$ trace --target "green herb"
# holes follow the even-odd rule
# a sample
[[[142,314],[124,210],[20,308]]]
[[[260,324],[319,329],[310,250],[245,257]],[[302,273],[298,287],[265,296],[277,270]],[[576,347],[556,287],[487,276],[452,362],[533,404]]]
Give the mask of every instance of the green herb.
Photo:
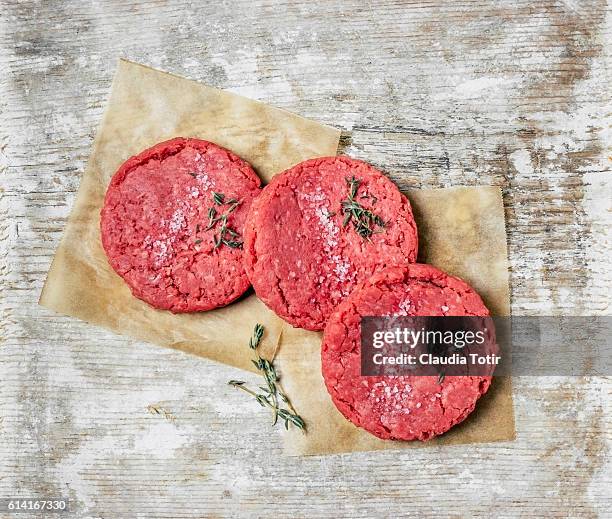
[[[224,194],[216,192],[213,192],[212,194],[214,203],[217,205],[223,205],[225,196]]]
[[[202,241],[202,239],[196,239],[194,243],[196,244],[200,244]]]
[[[208,217],[209,221],[205,230],[209,230],[215,228],[218,222],[220,224],[219,233],[214,236],[214,250],[222,245],[226,245],[231,248],[242,248],[243,244],[241,240],[239,240],[240,236],[238,232],[228,226],[228,216],[233,213],[241,202],[233,198],[225,202],[225,195],[214,191],[212,194],[214,204],[226,208],[224,213],[219,214],[216,208],[213,206],[208,209]]]
[[[382,218],[371,211],[364,208],[356,199],[357,194],[361,181],[354,177],[346,178],[347,184],[349,188],[349,194],[347,198],[341,202],[342,212],[344,214],[343,223],[343,228],[352,222],[356,233],[366,240],[370,241],[370,237],[376,233],[381,233],[386,226],[386,224]],[[360,197],[363,198],[368,195]]]
[[[445,378],[445,372],[443,371],[442,370],[439,374],[439,376],[437,382],[440,386],[441,385]]]
[[[197,173],[191,172],[188,174],[190,175],[194,178],[197,178]]]
[[[226,239],[222,240],[222,244],[223,244],[231,248],[242,248],[243,244],[243,243],[239,241],[225,240]]]
[[[257,353],[257,349],[264,335],[264,327],[260,324],[256,324],[252,336],[249,341],[249,348],[256,352],[256,358],[252,361],[256,368],[262,375],[266,383],[265,386],[259,386],[260,393],[246,387],[245,381],[234,380],[230,380],[228,384],[253,396],[262,407],[268,407],[272,410],[273,416],[273,426],[278,423],[279,418],[283,421],[286,429],[292,424],[302,430],[305,430],[305,422],[296,412],[289,399],[280,386],[280,378],[273,364],[273,362],[262,357]],[[279,400],[287,404],[287,408],[282,407]]]
[[[263,325],[257,323],[254,328],[253,334],[249,342],[249,347],[254,350],[257,348],[262,339],[265,330]]]

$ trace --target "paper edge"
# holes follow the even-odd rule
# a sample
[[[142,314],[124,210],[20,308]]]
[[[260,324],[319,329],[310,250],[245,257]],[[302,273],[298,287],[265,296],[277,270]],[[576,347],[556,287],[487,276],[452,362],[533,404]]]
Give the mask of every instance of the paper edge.
[[[56,313],[56,314],[78,319],[55,309],[47,299],[46,293],[50,276],[54,271],[56,267],[56,262],[59,252],[62,248],[65,242],[67,234],[67,230],[73,219],[74,209],[82,193],[83,187],[83,180],[88,169],[89,170],[92,159],[99,145],[101,130],[106,122],[110,109],[110,103],[113,93],[113,88],[120,71],[119,64],[123,58],[119,58],[106,96],[103,114],[96,128],[95,135],[92,142],[86,164],[81,173],[79,181],[79,186],[77,190],[63,229],[61,237],[55,249],[51,263],[46,273],[45,280],[38,299],[37,304]]]
[[[325,128],[337,134],[336,155],[340,142],[341,130],[333,126],[310,119],[283,108],[278,107],[225,89],[213,87],[202,82],[201,80],[183,76],[175,73],[166,71],[146,64],[136,62],[124,57],[117,58],[119,63],[125,63],[169,76],[174,79],[183,81],[194,82],[208,90],[220,91],[236,99],[245,99],[251,102],[267,108],[277,110],[291,116]],[[117,69],[116,75],[119,69],[119,65]]]

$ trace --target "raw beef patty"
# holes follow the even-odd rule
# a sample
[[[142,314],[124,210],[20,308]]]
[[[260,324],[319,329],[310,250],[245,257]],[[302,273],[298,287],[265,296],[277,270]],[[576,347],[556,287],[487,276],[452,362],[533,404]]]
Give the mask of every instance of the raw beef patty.
[[[417,253],[417,232],[409,201],[388,178],[366,163],[346,157],[329,157],[305,161],[276,176],[252,205],[245,231],[245,265],[247,274],[258,296],[281,317],[294,326],[314,330],[322,329],[334,308],[349,295],[358,282],[363,281],[385,266],[415,262]]]
[[[126,281],[135,296],[157,308],[180,312],[203,311],[226,305],[244,293],[250,285],[243,266],[242,236],[244,224],[252,201],[260,192],[260,180],[249,164],[226,149],[206,141],[195,139],[177,138],[158,144],[127,160],[114,175],[108,188],[101,213],[101,227],[102,243],[112,268]]]
[[[360,350],[360,324],[362,316],[402,315],[415,316],[486,316],[490,313],[474,290],[460,279],[452,277],[429,265],[413,264],[405,267],[393,267],[380,272],[356,289],[337,309],[330,318],[325,330],[322,348],[322,371],[326,386],[336,406],[346,418],[358,426],[383,439],[414,440],[426,440],[443,433],[466,418],[473,410],[477,401],[489,388],[491,377],[479,376],[459,376],[445,377],[440,384],[436,376],[393,376],[367,377],[361,376]]]

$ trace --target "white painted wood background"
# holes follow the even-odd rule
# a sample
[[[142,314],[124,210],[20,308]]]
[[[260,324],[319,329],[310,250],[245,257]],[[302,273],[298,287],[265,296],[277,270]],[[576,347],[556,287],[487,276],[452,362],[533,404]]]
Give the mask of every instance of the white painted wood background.
[[[611,517],[612,504],[612,408],[610,378],[524,378],[515,380],[516,442],[309,458],[285,458],[277,433],[269,428],[268,417],[257,405],[224,384],[237,373],[233,369],[108,333],[38,307],[36,301],[68,215],[110,87],[117,59],[122,56],[248,96],[343,129],[342,151],[379,166],[402,186],[501,185],[507,214],[514,314],[610,314],[612,237],[611,212],[612,10],[605,1],[444,1],[248,2],[0,0],[0,496],[66,496],[72,500],[73,517],[301,517],[496,516]]]

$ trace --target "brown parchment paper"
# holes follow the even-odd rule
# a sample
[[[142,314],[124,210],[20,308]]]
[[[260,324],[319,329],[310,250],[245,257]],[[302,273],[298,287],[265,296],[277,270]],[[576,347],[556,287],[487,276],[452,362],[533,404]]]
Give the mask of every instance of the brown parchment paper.
[[[109,266],[101,245],[99,227],[99,215],[107,185],[119,165],[129,157],[158,142],[178,136],[203,138],[228,148],[252,164],[262,179],[266,182],[276,173],[310,157],[336,155],[340,134],[337,130],[246,98],[121,59],[112,86],[110,99],[61,242],[55,256],[40,298],[40,304],[51,309],[141,340],[178,349],[241,368],[252,369],[250,350],[246,346],[255,323],[260,321],[266,328],[266,337],[262,347],[264,355],[276,347],[283,323],[252,294],[225,308],[205,313],[175,315],[169,312],[156,310],[132,296],[126,284]]]
[[[320,346],[321,334],[286,327],[283,332],[280,349],[276,358],[282,377],[283,385],[300,415],[305,419],[308,429],[306,434],[294,428],[284,434],[285,450],[291,455],[318,455],[344,452],[395,449],[466,443],[511,440],[515,439],[515,431],[511,381],[510,377],[494,377],[490,390],[480,399],[474,412],[465,421],[442,436],[426,442],[402,442],[381,440],[350,423],[337,411],[328,394],[321,375]],[[477,290],[494,316],[510,315],[507,251],[504,212],[500,188],[495,187],[462,187],[457,188],[430,190],[411,190],[406,193],[412,203],[419,232],[419,261],[431,264],[465,280]]]
[[[154,309],[132,296],[124,282],[110,269],[100,242],[99,213],[109,179],[124,159],[156,143],[179,135],[208,139],[232,150],[252,164],[265,182],[273,175],[309,157],[336,155],[340,131],[257,102],[121,59],[113,84],[110,99],[71,213],[40,298],[40,305],[137,339],[175,348],[243,369],[252,370],[250,350],[245,347],[256,321],[267,327],[261,354],[269,357],[278,350],[277,360],[283,375],[283,385],[308,424],[308,434],[290,432],[284,440],[289,454],[325,454],[337,452],[401,448],[424,445],[417,443],[384,442],[353,426],[336,411],[325,389],[320,373],[320,334],[290,328],[251,294],[228,307],[205,313],[176,315]],[[495,315],[509,314],[506,248],[503,209],[498,188],[480,187],[408,192],[419,225],[421,261],[429,262],[467,280],[476,288]],[[471,418],[442,437],[425,445],[506,440],[515,438],[510,380],[497,378]]]

